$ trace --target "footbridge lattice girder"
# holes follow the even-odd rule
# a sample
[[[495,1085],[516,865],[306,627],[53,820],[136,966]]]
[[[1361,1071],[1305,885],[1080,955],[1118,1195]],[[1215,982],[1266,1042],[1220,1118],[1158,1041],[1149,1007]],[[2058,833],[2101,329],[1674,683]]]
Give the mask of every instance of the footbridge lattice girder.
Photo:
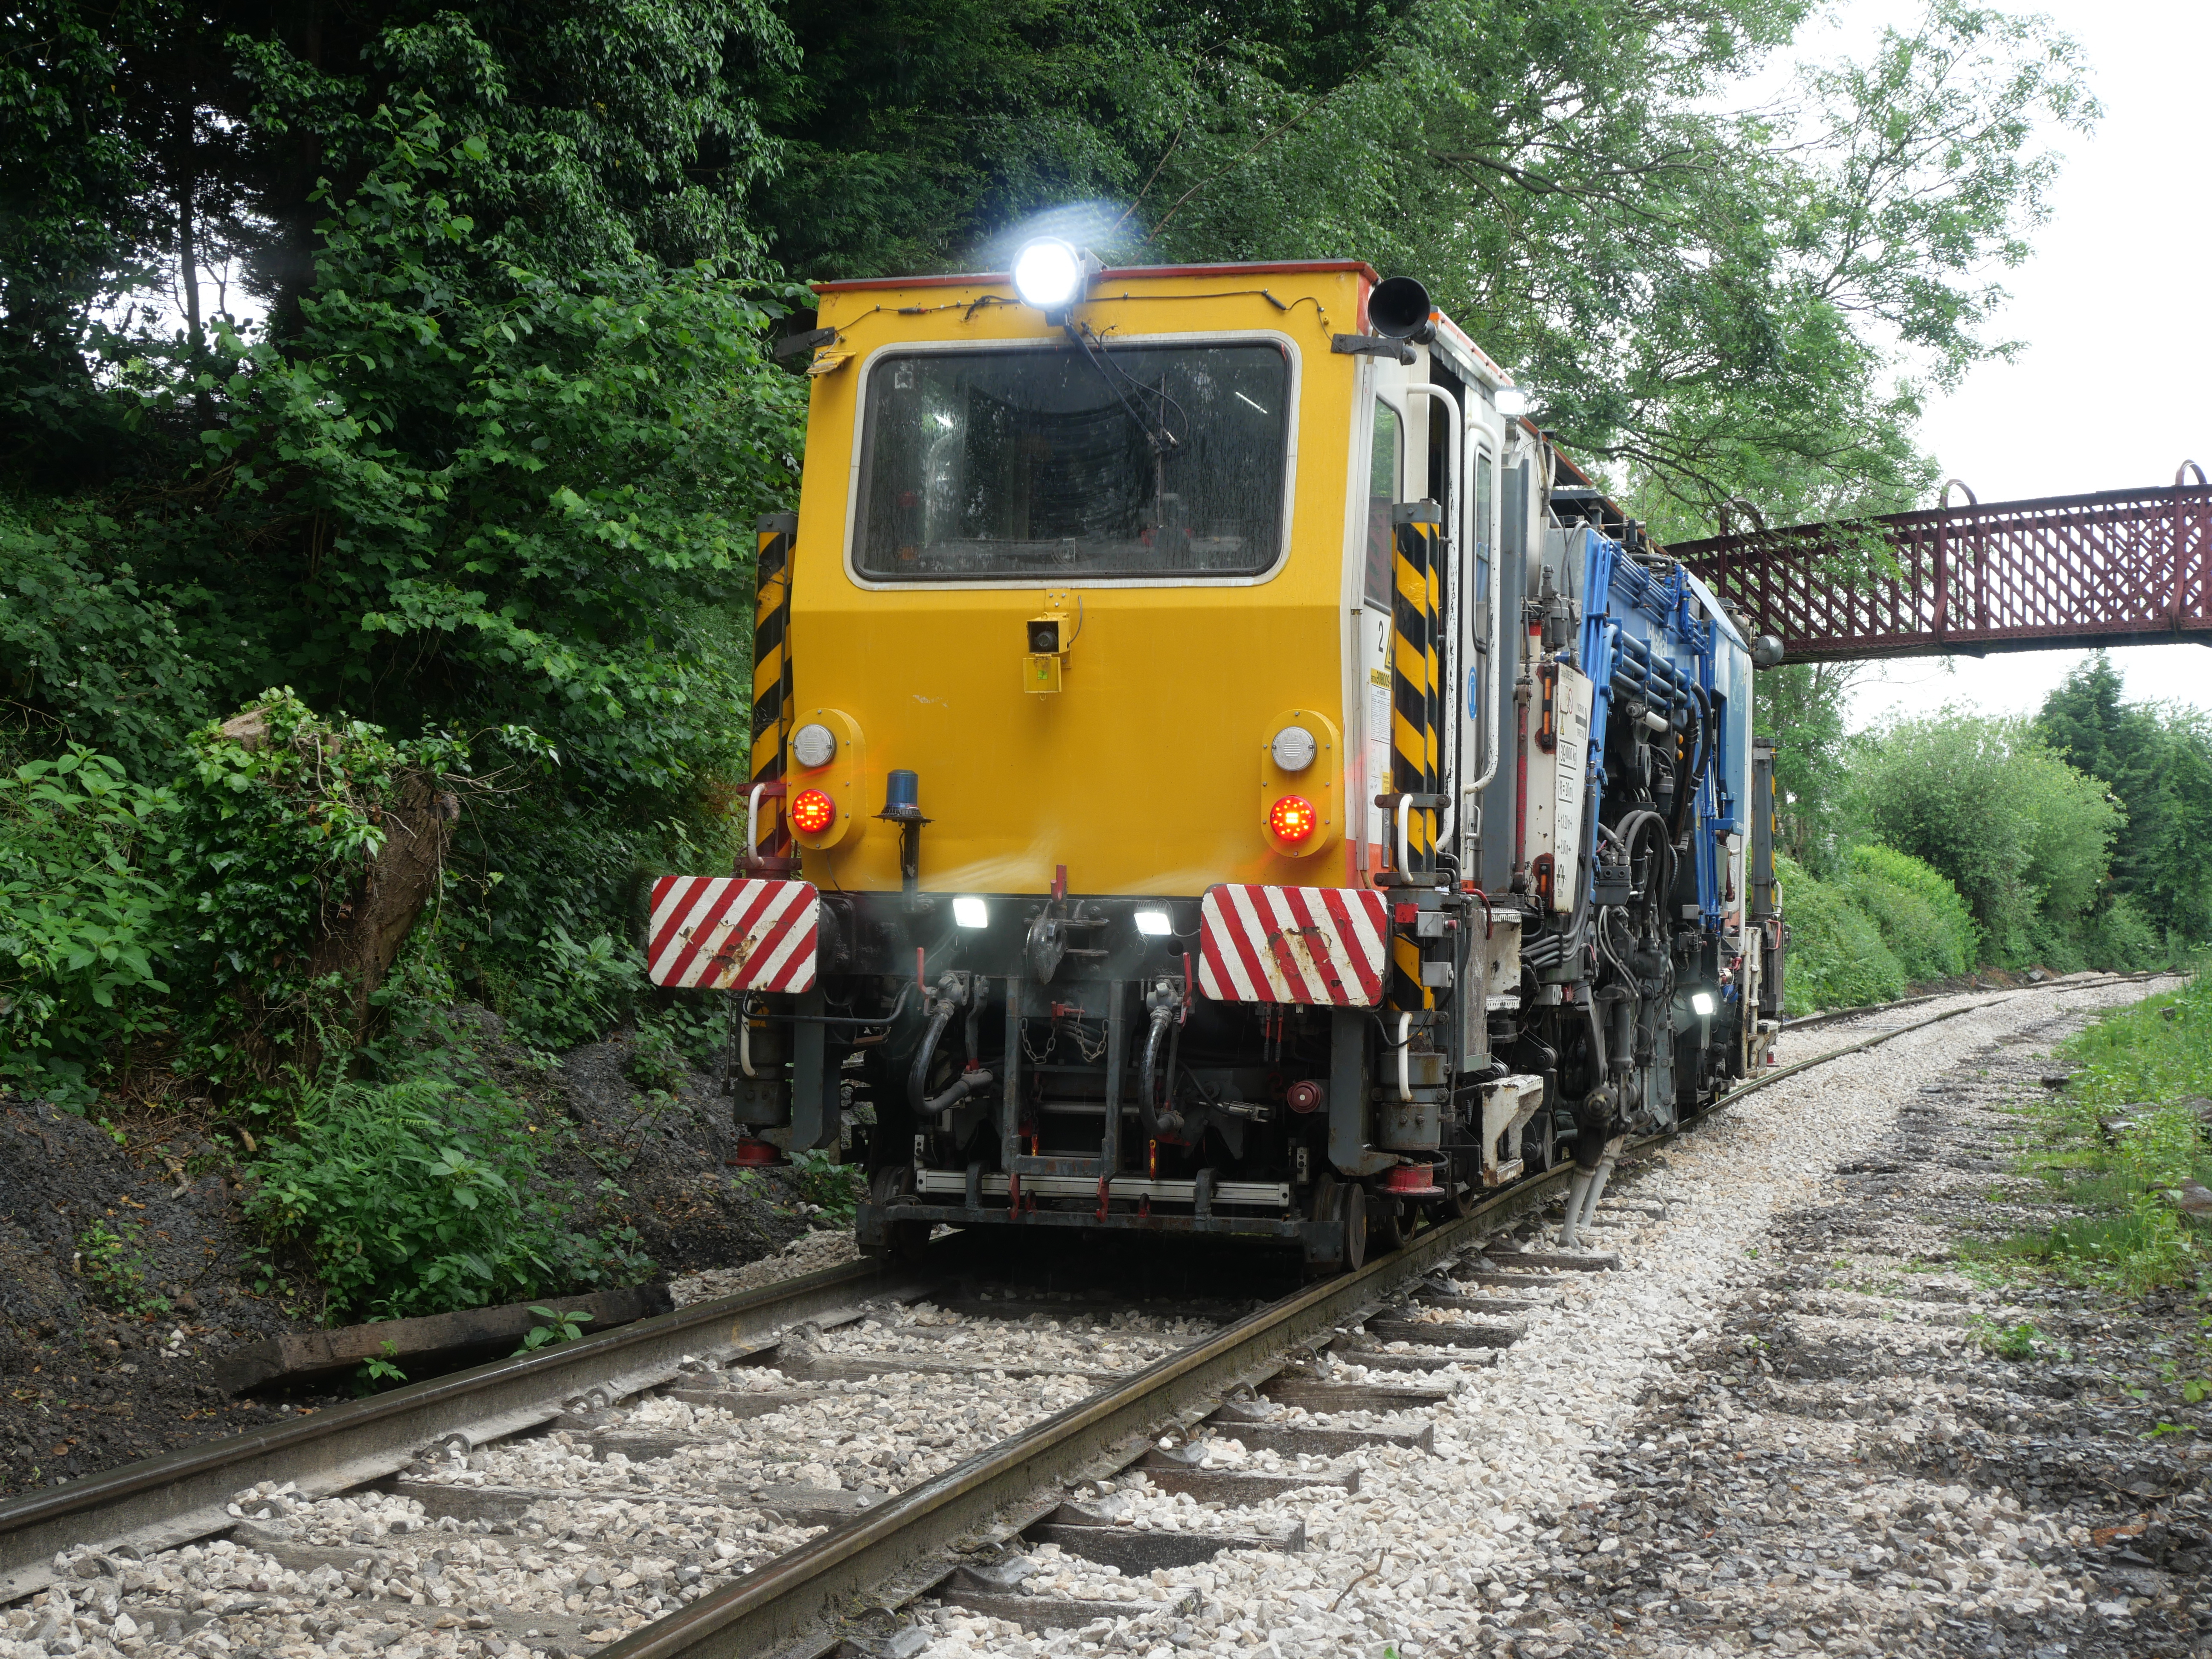
[[[1734,532],[1668,548],[1758,629],[1782,638],[1785,661],[1914,656],[2186,641],[2212,645],[2212,487],[2195,463],[2185,463],[2173,485],[1989,504],[1973,501],[1936,508],[1858,520]]]

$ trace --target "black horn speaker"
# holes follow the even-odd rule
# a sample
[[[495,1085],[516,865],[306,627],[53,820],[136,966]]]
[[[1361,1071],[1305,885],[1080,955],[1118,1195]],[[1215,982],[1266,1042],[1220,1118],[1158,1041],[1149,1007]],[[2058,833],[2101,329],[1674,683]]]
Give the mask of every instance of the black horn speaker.
[[[1368,301],[1368,322],[1375,334],[1387,338],[1425,342],[1431,337],[1430,296],[1424,284],[1412,277],[1396,276],[1383,280],[1374,289]]]

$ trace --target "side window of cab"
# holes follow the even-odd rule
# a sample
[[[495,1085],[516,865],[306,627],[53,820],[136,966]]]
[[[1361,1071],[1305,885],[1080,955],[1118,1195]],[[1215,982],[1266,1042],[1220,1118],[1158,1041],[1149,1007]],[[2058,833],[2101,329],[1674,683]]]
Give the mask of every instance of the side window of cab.
[[[1397,411],[1378,400],[1374,409],[1367,514],[1367,534],[1364,598],[1367,603],[1389,611],[1392,601],[1393,532],[1390,511],[1399,500],[1403,447],[1403,426]]]

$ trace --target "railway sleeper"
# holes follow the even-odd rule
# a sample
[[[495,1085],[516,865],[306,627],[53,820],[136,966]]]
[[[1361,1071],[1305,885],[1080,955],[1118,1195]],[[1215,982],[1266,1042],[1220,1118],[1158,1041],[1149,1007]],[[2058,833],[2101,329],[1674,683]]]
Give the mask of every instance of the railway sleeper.
[[[1511,1297],[1422,1291],[1413,1298],[1413,1306],[1512,1319],[1522,1318],[1545,1310],[1562,1305],[1563,1298],[1556,1296],[1522,1296]]]
[[[1334,1457],[1393,1445],[1433,1453],[1434,1431],[1432,1424],[1411,1430],[1372,1430],[1325,1427],[1304,1423],[1259,1421],[1229,1414],[1225,1409],[1211,1414],[1203,1420],[1210,1431],[1243,1443],[1248,1451],[1272,1451],[1285,1455],[1309,1455]]]
[[[1279,1405],[1300,1407],[1311,1413],[1371,1412],[1384,1413],[1431,1407],[1450,1398],[1452,1388],[1358,1382],[1343,1383],[1319,1380],[1300,1368],[1287,1368],[1261,1384],[1261,1393]]]
[[[1145,1615],[1188,1613],[1197,1605],[1197,1591],[1186,1589],[1165,1601],[1137,1601],[1064,1600],[983,1589],[969,1569],[963,1569],[939,1594],[943,1601],[969,1612],[1006,1620],[1033,1631],[1084,1627],[1099,1620],[1116,1620]],[[865,1650],[848,1645],[848,1651],[858,1656]]]
[[[789,1381],[811,1382],[861,1382],[884,1376],[903,1374],[1000,1376],[1016,1380],[1045,1376],[1070,1376],[1103,1383],[1121,1379],[1126,1372],[1056,1365],[1026,1365],[994,1362],[916,1359],[905,1356],[810,1356],[783,1358],[771,1362]]]
[[[1139,1527],[1124,1524],[1073,1504],[1062,1504],[1047,1521],[1030,1527],[1024,1535],[1031,1542],[1057,1544],[1064,1552],[1119,1571],[1127,1577],[1141,1577],[1157,1570],[1199,1565],[1227,1550],[1269,1550],[1294,1554],[1305,1547],[1305,1530],[1302,1522],[1288,1534],[1279,1535]]]
[[[1446,1366],[1480,1367],[1497,1364],[1502,1351],[1488,1349],[1460,1350],[1445,1352],[1432,1351],[1392,1352],[1368,1346],[1372,1339],[1347,1335],[1332,1340],[1327,1351],[1350,1364],[1358,1364],[1373,1372],[1377,1370],[1429,1374]]]
[[[1527,1250],[1516,1252],[1498,1249],[1486,1252],[1482,1259],[1495,1269],[1502,1269],[1525,1275],[1531,1270],[1555,1272],[1591,1273],[1617,1270],[1622,1263],[1618,1253],[1552,1250]]]
[[[1431,1347],[1497,1350],[1510,1346],[1525,1334],[1525,1326],[1516,1322],[1444,1322],[1395,1317],[1370,1319],[1366,1323],[1367,1334],[1379,1342],[1401,1341]]]

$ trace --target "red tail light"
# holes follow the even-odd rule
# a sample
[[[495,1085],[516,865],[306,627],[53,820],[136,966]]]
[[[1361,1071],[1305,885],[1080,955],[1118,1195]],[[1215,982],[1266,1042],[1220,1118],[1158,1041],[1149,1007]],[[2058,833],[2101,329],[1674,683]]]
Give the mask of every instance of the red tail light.
[[[1292,794],[1279,797],[1269,810],[1268,821],[1270,830],[1278,841],[1292,845],[1302,843],[1312,836],[1319,825],[1318,813],[1313,804],[1303,797]]]
[[[836,820],[836,806],[830,795],[817,787],[800,791],[792,800],[790,811],[792,825],[799,834],[818,836],[827,831]]]

